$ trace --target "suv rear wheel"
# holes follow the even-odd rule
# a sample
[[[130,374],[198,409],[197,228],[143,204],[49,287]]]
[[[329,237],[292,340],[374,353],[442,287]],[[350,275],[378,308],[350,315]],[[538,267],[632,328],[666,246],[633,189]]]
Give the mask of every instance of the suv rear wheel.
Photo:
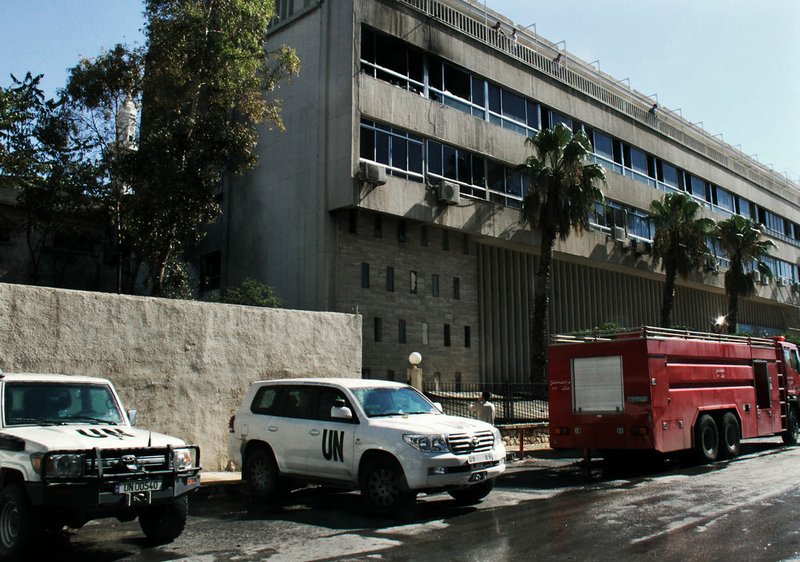
[[[376,459],[368,463],[361,478],[361,493],[364,498],[368,508],[374,513],[383,515],[401,512],[413,503],[415,496],[409,489],[402,469],[397,462],[389,459]]]

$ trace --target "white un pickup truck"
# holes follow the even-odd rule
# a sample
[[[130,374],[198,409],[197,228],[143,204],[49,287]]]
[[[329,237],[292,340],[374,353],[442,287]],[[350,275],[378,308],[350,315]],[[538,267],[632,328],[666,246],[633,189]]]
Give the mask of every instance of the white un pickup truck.
[[[136,412],[124,410],[116,391],[108,380],[88,377],[34,374],[0,374],[0,559],[22,559],[32,538],[44,529],[59,529],[65,525],[77,528],[92,519],[112,516],[126,522],[138,517],[142,531],[151,543],[168,543],[182,533],[188,513],[188,494],[199,486],[199,449],[177,438],[135,428]]]
[[[239,409],[230,420],[229,454],[235,464],[242,469],[242,478],[252,496],[264,500],[272,499],[286,477],[303,482],[316,482],[351,489],[360,488],[369,509],[378,514],[391,514],[413,503],[417,493],[446,491],[461,504],[476,504],[492,490],[495,478],[505,470],[505,449],[498,430],[491,425],[477,420],[445,415],[421,393],[406,384],[378,380],[307,378],[255,382],[248,390]]]

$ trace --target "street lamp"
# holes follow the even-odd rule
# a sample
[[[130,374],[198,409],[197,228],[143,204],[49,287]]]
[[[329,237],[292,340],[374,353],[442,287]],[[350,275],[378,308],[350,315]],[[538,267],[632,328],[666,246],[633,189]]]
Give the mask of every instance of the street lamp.
[[[422,360],[421,354],[417,352],[413,352],[409,354],[408,359],[410,366],[407,370],[407,376],[410,384],[419,391],[423,391],[423,371],[418,367]]]

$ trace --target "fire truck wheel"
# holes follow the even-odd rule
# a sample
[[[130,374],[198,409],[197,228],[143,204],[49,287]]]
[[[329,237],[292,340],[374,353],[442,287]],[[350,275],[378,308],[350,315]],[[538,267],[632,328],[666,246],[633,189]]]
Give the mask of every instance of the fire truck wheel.
[[[789,407],[787,422],[787,430],[782,435],[783,443],[791,445],[797,445],[800,441],[800,416],[797,406],[793,405]]]
[[[733,458],[739,455],[740,448],[740,443],[741,435],[738,421],[736,417],[733,413],[728,412],[722,417],[720,431],[720,455],[726,458]]]
[[[713,418],[709,414],[704,414],[700,416],[695,429],[695,449],[700,461],[704,463],[714,462],[717,458],[719,450],[719,435],[716,424]]]

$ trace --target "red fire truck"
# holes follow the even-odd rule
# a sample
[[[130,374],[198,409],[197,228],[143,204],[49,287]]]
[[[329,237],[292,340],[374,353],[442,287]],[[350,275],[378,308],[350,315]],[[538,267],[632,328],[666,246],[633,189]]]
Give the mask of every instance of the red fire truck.
[[[644,327],[640,329],[587,338],[556,336],[549,350],[549,398],[550,444],[554,449],[582,449],[587,457],[591,449],[610,457],[617,452],[634,450],[666,453],[693,449],[704,463],[738,455],[742,438],[781,435],[785,443],[796,444],[800,441],[800,360],[797,347],[781,338],[756,338]]]

